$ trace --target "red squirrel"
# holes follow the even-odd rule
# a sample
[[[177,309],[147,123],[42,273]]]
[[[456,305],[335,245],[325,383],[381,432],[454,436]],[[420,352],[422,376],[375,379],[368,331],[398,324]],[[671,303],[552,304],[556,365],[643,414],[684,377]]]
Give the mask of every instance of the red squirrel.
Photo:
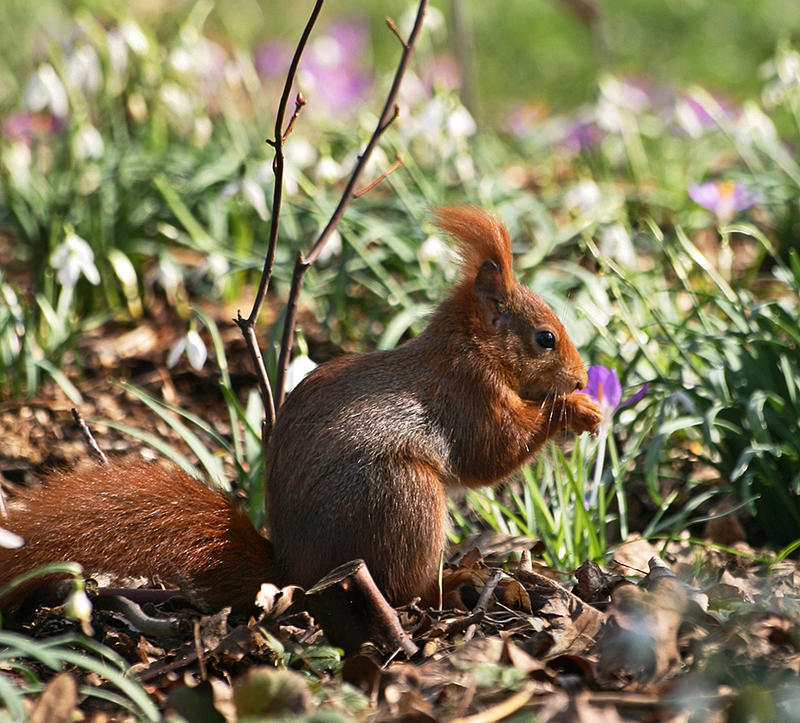
[[[461,259],[461,278],[448,298],[439,304],[421,335],[395,349],[347,356],[320,365],[297,386],[280,409],[268,446],[266,491],[269,542],[263,538],[231,500],[197,480],[154,463],[113,462],[51,473],[46,484],[24,493],[2,526],[22,536],[27,544],[18,550],[0,550],[0,588],[17,574],[48,562],[67,559],[81,563],[86,573],[110,572],[122,576],[148,576],[190,588],[212,606],[251,607],[261,581],[310,586],[342,562],[363,557],[380,590],[396,606],[414,598],[435,599],[439,562],[447,539],[446,489],[490,485],[504,480],[534,455],[544,442],[567,428],[577,433],[594,430],[602,419],[599,407],[581,390],[588,380],[579,354],[559,319],[545,302],[514,279],[508,232],[490,213],[473,207],[439,209],[435,223],[454,240]],[[19,596],[0,601],[6,607],[19,602]]]

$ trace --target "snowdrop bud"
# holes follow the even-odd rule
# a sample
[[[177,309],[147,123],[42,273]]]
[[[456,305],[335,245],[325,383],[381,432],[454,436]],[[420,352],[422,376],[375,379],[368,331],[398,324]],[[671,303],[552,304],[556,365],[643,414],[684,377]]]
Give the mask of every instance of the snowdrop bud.
[[[65,603],[64,613],[67,618],[80,622],[84,634],[88,635],[92,634],[91,620],[92,610],[92,604],[84,589],[82,581],[76,584]]]
[[[23,105],[31,111],[41,111],[48,109],[56,116],[62,118],[67,116],[69,111],[69,104],[67,94],[63,84],[53,68],[50,64],[42,64],[39,68],[29,79],[23,92]]]
[[[102,158],[104,151],[104,144],[102,136],[96,128],[91,124],[88,123],[83,125],[75,135],[73,139],[73,153],[76,159],[82,160]]]
[[[187,357],[191,366],[198,371],[204,366],[208,355],[206,347],[200,336],[195,329],[190,329],[186,336],[186,351]]]
[[[149,43],[146,37],[138,25],[133,21],[129,20],[124,22],[120,26],[120,32],[131,50],[140,55],[144,55],[149,49]]]

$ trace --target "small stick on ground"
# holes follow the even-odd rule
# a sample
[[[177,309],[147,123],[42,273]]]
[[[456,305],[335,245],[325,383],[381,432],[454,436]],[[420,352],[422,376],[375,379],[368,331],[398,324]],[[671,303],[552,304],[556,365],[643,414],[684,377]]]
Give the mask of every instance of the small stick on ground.
[[[410,658],[419,650],[401,627],[397,613],[378,589],[364,561],[359,559],[340,565],[305,593],[306,606],[322,629],[331,644],[342,648],[346,654],[358,651],[364,643],[371,642],[384,654],[392,654],[399,648]]]
[[[91,451],[103,465],[108,465],[108,459],[96,441],[91,431],[79,411],[73,407],[70,411],[83,437]]]
[[[454,619],[445,624],[437,625],[431,632],[431,637],[445,637],[465,630],[464,642],[468,641],[474,636],[478,624],[484,617],[491,597],[503,574],[501,570],[495,568],[487,580],[475,606],[469,615]]]

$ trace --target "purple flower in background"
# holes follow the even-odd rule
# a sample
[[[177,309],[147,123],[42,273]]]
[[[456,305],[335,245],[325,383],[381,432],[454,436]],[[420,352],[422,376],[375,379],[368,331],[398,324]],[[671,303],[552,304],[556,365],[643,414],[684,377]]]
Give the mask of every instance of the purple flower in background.
[[[292,49],[288,44],[281,41],[273,41],[263,44],[256,49],[254,55],[254,65],[257,72],[262,78],[271,78],[284,77],[292,56]]]
[[[525,138],[540,125],[546,116],[546,111],[543,106],[533,103],[527,103],[516,107],[507,115],[505,123],[506,130],[517,138]]]
[[[318,102],[332,114],[343,115],[356,110],[366,97],[372,85],[372,80],[362,69],[362,60],[368,37],[367,25],[358,21],[344,21],[334,24],[327,34],[318,38],[310,47],[300,66],[299,83],[310,102]]]
[[[423,71],[421,79],[428,93],[432,94],[436,91],[448,92],[457,89],[461,84],[461,72],[458,64],[451,56],[440,54],[435,56],[431,62],[427,63]]]
[[[569,127],[563,139],[563,145],[567,148],[577,152],[588,150],[598,145],[604,136],[603,130],[593,121],[583,121],[579,120],[572,123]]]
[[[729,180],[709,181],[699,184],[693,184],[689,186],[688,193],[691,199],[699,205],[715,214],[719,223],[723,224],[729,222],[737,213],[754,205],[757,200],[747,187]]]
[[[3,123],[3,135],[7,138],[14,141],[21,141],[30,147],[35,140],[43,138],[49,135],[61,132],[66,127],[65,120],[45,112],[38,113],[20,112],[8,116]]]

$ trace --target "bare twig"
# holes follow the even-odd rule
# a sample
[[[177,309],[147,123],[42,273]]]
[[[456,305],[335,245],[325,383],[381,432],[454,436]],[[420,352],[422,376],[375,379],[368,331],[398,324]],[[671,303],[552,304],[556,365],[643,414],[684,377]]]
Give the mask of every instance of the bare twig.
[[[394,21],[390,17],[386,17],[385,21],[387,25],[400,41],[404,48],[409,48],[407,43],[400,33],[400,32]]]
[[[404,49],[382,112],[376,128],[362,153],[359,157],[337,207],[325,227],[320,233],[307,256],[299,254],[296,261],[285,317],[278,365],[276,385],[276,408],[282,404],[285,396],[285,380],[292,348],[294,343],[294,334],[300,290],[306,273],[317,258],[331,235],[338,225],[354,195],[360,176],[381,136],[397,114],[396,99],[415,44],[422,27],[422,23],[429,0],[420,0],[414,25],[408,39],[404,44]]]
[[[305,102],[301,94],[296,97],[294,112],[284,131],[284,119],[290,95],[300,60],[313,27],[320,13],[324,0],[316,1],[297,46],[289,68],[276,115],[274,137],[266,141],[275,149],[275,157],[273,163],[274,183],[272,209],[267,253],[259,285],[250,315],[245,319],[239,313],[235,320],[243,335],[255,367],[265,413],[265,417],[262,443],[265,445],[274,423],[276,408],[266,369],[255,332],[255,324],[261,311],[270,283],[276,250],[283,188],[284,161],[283,144],[293,128],[295,122]]]
[[[357,198],[365,194],[373,189],[387,177],[401,166],[403,162],[402,154],[398,153],[394,162],[374,180],[365,186],[353,193],[353,197]]]
[[[79,411],[73,407],[70,411],[83,437],[91,451],[103,465],[108,465],[108,459],[96,441],[91,431]]]

